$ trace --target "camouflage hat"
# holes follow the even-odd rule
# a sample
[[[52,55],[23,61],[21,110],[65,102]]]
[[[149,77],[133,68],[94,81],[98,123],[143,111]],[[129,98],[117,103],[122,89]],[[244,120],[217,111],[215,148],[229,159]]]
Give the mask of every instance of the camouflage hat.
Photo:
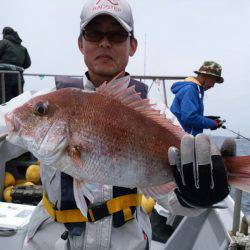
[[[199,74],[203,74],[212,76],[216,76],[217,78],[217,82],[219,83],[223,83],[224,81],[223,77],[221,77],[222,67],[217,63],[213,61],[205,61],[201,67],[200,67],[199,71],[194,71],[194,73]]]

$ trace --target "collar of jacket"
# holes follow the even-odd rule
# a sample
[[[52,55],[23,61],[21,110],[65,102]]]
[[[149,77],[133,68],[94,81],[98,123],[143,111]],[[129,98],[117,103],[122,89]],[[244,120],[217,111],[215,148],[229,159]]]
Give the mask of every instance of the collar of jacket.
[[[188,82],[192,82],[196,84],[197,84],[197,85],[202,87],[202,85],[198,80],[193,77],[188,77],[184,80]]]
[[[87,71],[83,76],[83,85],[85,90],[95,91],[96,89],[94,85],[89,78],[89,75]],[[130,82],[130,76],[131,75],[127,74],[123,77],[115,80],[114,83],[117,83],[122,81],[126,81],[127,78],[127,88]]]
[[[22,41],[17,32],[12,33],[14,34],[7,35],[3,37],[4,39],[8,40],[17,44],[21,44]]]

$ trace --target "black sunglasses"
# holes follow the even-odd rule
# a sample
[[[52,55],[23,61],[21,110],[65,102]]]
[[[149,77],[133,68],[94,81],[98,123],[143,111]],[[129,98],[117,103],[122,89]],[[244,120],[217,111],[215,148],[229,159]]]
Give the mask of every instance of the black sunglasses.
[[[131,33],[124,31],[113,31],[103,32],[95,30],[83,30],[82,33],[83,36],[86,41],[93,42],[99,42],[105,37],[107,38],[109,42],[118,43],[125,42],[130,35],[131,37]]]

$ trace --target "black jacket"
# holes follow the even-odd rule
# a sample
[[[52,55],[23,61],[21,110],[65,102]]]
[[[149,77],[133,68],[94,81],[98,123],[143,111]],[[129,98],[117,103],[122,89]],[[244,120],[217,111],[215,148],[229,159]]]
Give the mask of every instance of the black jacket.
[[[6,64],[10,64],[18,66],[26,69],[26,68],[30,67],[31,63],[30,57],[26,48],[20,44],[22,41],[18,35],[16,31],[12,34],[4,36],[3,40],[0,40],[0,63]]]

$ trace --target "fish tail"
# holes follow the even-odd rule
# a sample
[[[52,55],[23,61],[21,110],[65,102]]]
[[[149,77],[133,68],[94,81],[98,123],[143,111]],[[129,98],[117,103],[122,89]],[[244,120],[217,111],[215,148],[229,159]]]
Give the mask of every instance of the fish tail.
[[[226,166],[229,179],[229,183],[239,189],[245,191],[250,192],[250,156],[238,156],[234,157],[224,157],[224,161]]]

